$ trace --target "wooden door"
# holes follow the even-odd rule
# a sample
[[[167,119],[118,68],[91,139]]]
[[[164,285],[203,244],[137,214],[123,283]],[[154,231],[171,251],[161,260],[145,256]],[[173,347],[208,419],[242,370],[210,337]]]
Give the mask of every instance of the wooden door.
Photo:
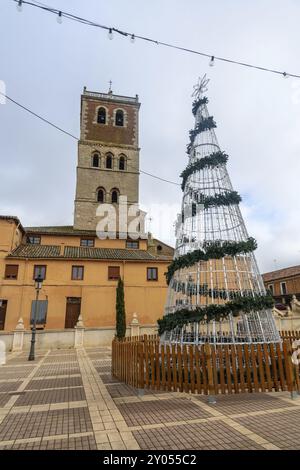
[[[0,306],[0,330],[4,330],[5,322],[6,312],[7,306],[7,302],[6,300],[2,300],[2,304]]]
[[[71,297],[67,298],[66,312],[65,323],[65,328],[71,328],[73,329],[75,327],[79,317],[81,308],[81,298],[78,298]]]

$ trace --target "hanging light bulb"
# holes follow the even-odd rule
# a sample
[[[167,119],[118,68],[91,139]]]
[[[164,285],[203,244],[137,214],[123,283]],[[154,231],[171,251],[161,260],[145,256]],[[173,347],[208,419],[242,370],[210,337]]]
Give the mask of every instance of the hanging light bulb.
[[[289,78],[289,75],[285,72],[283,72],[283,77],[285,78]]]
[[[131,43],[134,43],[135,41],[135,36],[133,33],[130,38]]]
[[[111,41],[113,38],[113,32],[111,27],[109,30],[108,36]]]
[[[22,12],[23,5],[23,1],[22,0],[18,0],[17,6],[17,10],[20,12]]]
[[[62,13],[60,10],[58,13],[57,19],[57,23],[61,24],[62,22]]]
[[[214,61],[214,56],[212,56],[210,62],[209,61],[209,66],[212,66],[210,67],[214,66],[215,62]]]

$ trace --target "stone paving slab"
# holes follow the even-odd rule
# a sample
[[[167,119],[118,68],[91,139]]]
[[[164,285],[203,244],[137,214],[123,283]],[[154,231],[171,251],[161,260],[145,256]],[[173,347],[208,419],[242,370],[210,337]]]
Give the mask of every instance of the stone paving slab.
[[[40,378],[31,380],[27,386],[26,390],[49,389],[59,388],[66,387],[74,387],[83,385],[81,377],[77,376],[78,377],[58,377],[49,379]],[[0,392],[1,390],[1,383],[0,385]]]
[[[208,404],[207,396],[147,390],[141,396],[136,389],[121,383],[111,375],[110,351],[108,347],[73,350],[39,350],[34,363],[28,363],[28,353],[9,354],[6,366],[0,366],[0,450],[11,449],[27,450],[74,449],[124,450],[129,449],[163,450],[202,449],[300,449],[299,423],[300,419],[300,397],[292,401],[288,392],[274,393],[218,395],[216,405]]]
[[[168,399],[170,400],[145,401],[137,403],[120,404],[119,409],[124,417],[127,424],[132,426],[139,425],[159,423],[163,421],[167,422],[169,421],[173,422],[191,419],[208,417],[210,415],[207,411],[199,409],[196,405],[187,399],[181,398]]]
[[[18,389],[22,382],[20,381],[7,381],[3,382],[0,382],[0,394],[7,392],[14,391]]]
[[[48,411],[20,413],[16,413],[6,416],[0,427],[0,441],[7,441],[37,437],[61,435],[79,432],[86,432],[92,430],[91,420],[88,411],[87,406],[83,408],[77,408]]]
[[[235,430],[231,429],[221,422],[219,423],[210,422],[201,424],[187,424],[180,426],[173,426],[169,428],[151,429],[147,429],[133,432],[142,449],[149,450],[232,450],[262,450],[263,447],[255,443]]]
[[[274,397],[275,393],[269,393],[257,393],[249,394],[243,393],[239,394],[221,395],[221,394],[216,397],[217,401],[217,407],[223,414],[227,415],[231,415],[241,413],[249,413],[255,411],[265,410],[272,409],[279,406],[278,398]],[[280,407],[293,407],[292,399],[288,402],[280,404]],[[207,402],[207,397],[194,395],[195,397],[203,402]]]
[[[46,366],[40,369],[38,373],[37,372],[36,377],[45,376],[53,376],[64,375],[79,374],[80,371],[78,367],[71,367],[66,364],[65,365],[50,367],[52,366]]]
[[[83,387],[72,387],[74,388],[52,389],[48,390],[28,391],[24,394],[19,397],[15,404],[15,406],[33,405],[46,404],[65,402],[71,402],[76,401],[85,400],[86,396]]]
[[[300,408],[285,411],[284,413],[273,413],[268,415],[254,416],[247,416],[235,419],[240,423],[256,433],[259,429],[259,434],[264,438],[270,441],[282,450],[291,450],[300,449]]]
[[[108,373],[103,373],[99,375],[103,383],[108,384],[118,384],[120,383],[119,379],[116,378],[110,375],[112,374]],[[125,386],[127,385],[125,384],[124,384]]]
[[[97,446],[93,435],[87,435],[89,436],[71,437],[67,437],[62,439],[58,439],[48,440],[40,439],[36,442],[29,442],[6,445],[2,446],[0,445],[0,450],[97,450]]]

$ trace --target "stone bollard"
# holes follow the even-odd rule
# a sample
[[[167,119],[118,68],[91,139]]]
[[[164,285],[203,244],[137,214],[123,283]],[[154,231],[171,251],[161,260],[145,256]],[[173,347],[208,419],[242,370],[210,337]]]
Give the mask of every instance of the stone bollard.
[[[85,330],[82,315],[79,315],[78,320],[75,327],[74,347],[75,348],[83,348],[84,344],[84,332]]]
[[[4,341],[0,340],[0,366],[6,364],[6,347]]]
[[[137,315],[137,313],[133,313],[133,318],[130,324],[131,332],[131,337],[135,337],[140,335],[140,326],[139,321]]]
[[[14,331],[13,337],[12,352],[21,351],[23,350],[24,336],[25,331],[23,319],[21,318],[20,318]]]

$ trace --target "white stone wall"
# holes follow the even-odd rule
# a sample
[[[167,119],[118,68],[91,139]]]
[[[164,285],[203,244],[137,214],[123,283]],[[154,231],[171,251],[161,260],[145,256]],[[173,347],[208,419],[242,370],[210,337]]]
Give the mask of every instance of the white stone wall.
[[[75,329],[69,329],[67,330],[52,330],[36,331],[36,349],[58,349],[75,348]],[[110,346],[115,334],[115,328],[83,328],[83,346],[87,347]],[[4,341],[7,352],[12,350],[14,332],[4,333],[0,333],[0,340]],[[140,335],[156,333],[157,329],[155,325],[144,325],[139,327],[139,333]],[[26,331],[24,331],[23,350],[26,351],[30,351],[31,331]],[[131,327],[128,327],[126,333],[127,337],[131,335]]]

